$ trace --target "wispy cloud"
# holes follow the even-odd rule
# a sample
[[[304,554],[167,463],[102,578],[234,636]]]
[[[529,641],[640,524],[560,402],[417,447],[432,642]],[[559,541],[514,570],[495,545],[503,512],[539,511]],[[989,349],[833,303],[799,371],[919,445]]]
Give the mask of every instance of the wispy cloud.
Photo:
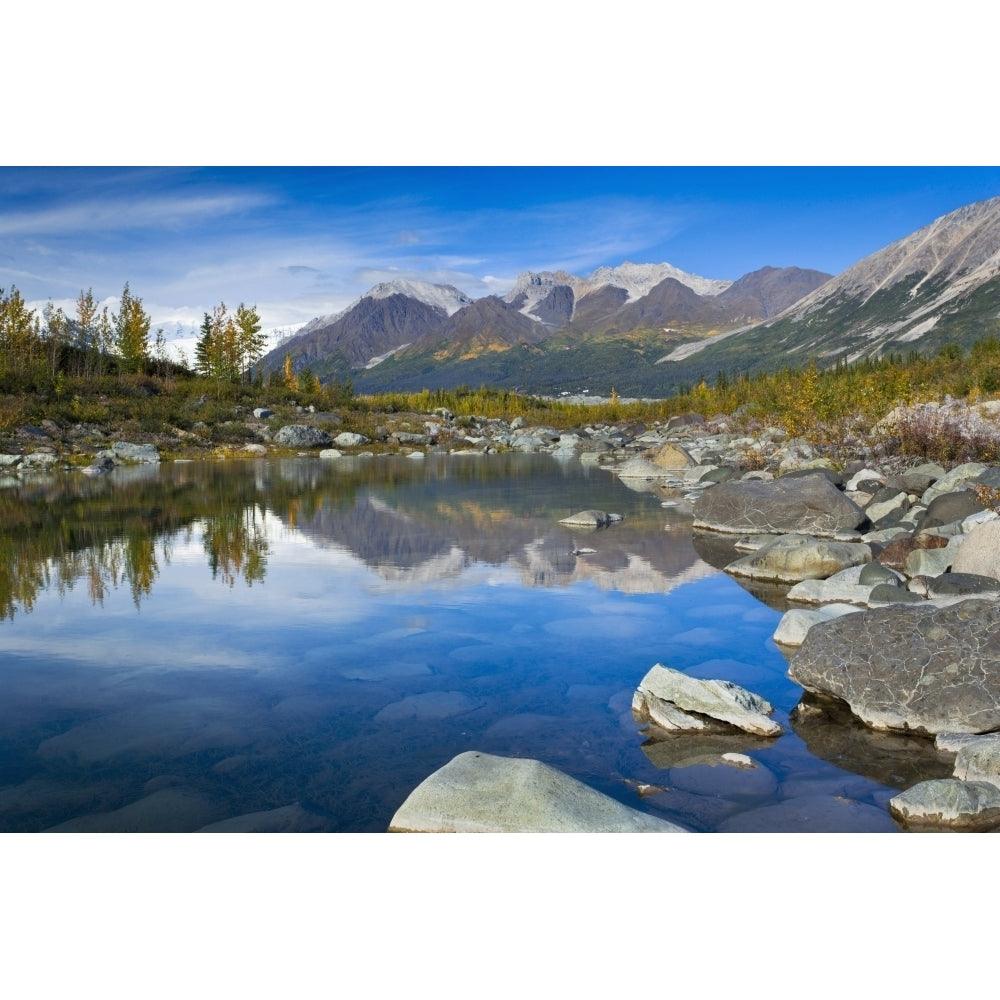
[[[764,264],[822,266],[834,249],[845,265],[905,232],[955,206],[955,176],[898,177],[893,183],[910,192],[912,215],[884,220],[875,208],[885,203],[888,184],[881,173],[868,177],[861,204],[849,172],[707,170],[400,168],[69,169],[0,168],[0,286],[15,283],[28,300],[62,299],[90,287],[101,300],[119,294],[125,280],[155,313],[153,324],[182,325],[221,301],[257,303],[266,328],[288,328],[341,310],[378,282],[398,278],[453,285],[470,295],[505,294],[522,271],[565,270],[584,277],[603,265],[664,261],[709,278],[734,278]],[[982,188],[1000,176],[994,168],[975,181]],[[864,230],[873,219],[881,226],[876,233]],[[928,202],[926,191],[938,191],[937,201]]]
[[[133,230],[147,228],[163,228],[174,229],[193,224],[201,225],[208,219],[263,208],[272,202],[268,196],[257,193],[129,199],[105,199],[80,202],[60,207],[0,214],[0,236],[37,236],[45,234],[71,234]]]

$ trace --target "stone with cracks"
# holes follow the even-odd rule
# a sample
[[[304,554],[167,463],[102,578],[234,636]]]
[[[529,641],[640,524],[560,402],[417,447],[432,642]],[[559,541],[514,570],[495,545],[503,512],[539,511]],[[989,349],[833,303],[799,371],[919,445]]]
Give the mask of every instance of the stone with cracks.
[[[641,720],[648,720],[666,730],[704,730],[710,727],[711,719],[756,735],[775,736],[783,732],[783,728],[769,717],[775,710],[766,700],[733,683],[722,680],[703,680],[691,677],[679,671],[656,663],[643,678],[633,698],[632,707],[634,715]]]
[[[897,605],[861,612],[814,625],[791,659],[788,676],[810,692],[842,699],[856,716],[873,729],[895,731],[982,733],[1000,728],[1000,602],[970,598],[941,608],[927,604]]]
[[[388,830],[394,832],[687,832],[680,826],[630,808],[537,760],[499,757],[473,750],[460,754],[421,783],[407,798],[392,818]]]
[[[826,537],[857,529],[866,519],[865,512],[820,473],[791,478],[780,478],[770,482],[743,480],[722,483],[705,492],[694,505],[694,528],[732,533],[763,533],[778,534],[797,533]]]

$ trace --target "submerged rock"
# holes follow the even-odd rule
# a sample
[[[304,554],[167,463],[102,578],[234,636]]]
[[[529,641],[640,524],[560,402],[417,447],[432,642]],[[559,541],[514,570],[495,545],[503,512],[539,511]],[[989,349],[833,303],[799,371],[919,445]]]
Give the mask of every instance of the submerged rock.
[[[390,821],[388,832],[687,832],[682,827],[632,809],[537,760],[498,757],[472,750],[458,755],[413,790]]]
[[[843,796],[809,795],[789,799],[780,803],[740,813],[719,824],[718,832],[818,832],[829,833],[870,832],[897,832],[897,827],[884,810]]]
[[[901,790],[924,779],[952,777],[954,768],[954,757],[936,747],[934,741],[918,735],[874,730],[860,721],[843,701],[805,694],[789,715],[790,725],[814,758],[835,763],[838,768],[864,777],[881,785]]]
[[[299,802],[275,809],[240,815],[204,826],[197,832],[208,833],[287,833],[318,832],[327,830],[330,824],[322,817],[302,807]]]
[[[435,691],[408,696],[381,709],[375,716],[375,722],[398,722],[411,719],[439,719],[467,713],[480,707],[482,702],[459,691]]]
[[[184,788],[164,788],[109,812],[85,814],[49,828],[48,832],[94,833],[179,833],[199,829],[221,818],[225,813],[222,805],[202,795]]]
[[[755,802],[772,798],[778,789],[778,779],[771,770],[750,758],[744,756],[743,761],[727,760],[721,757],[714,761],[696,763],[680,768],[671,769],[668,776],[668,782],[671,788],[696,794],[716,796],[730,800]]]
[[[641,745],[642,752],[655,767],[666,770],[707,764],[711,765],[724,761],[737,766],[734,757],[744,757],[748,751],[760,750],[774,744],[768,739],[729,730],[703,733],[681,732],[659,739],[650,739]]]
[[[656,663],[641,681],[633,699],[633,713],[641,720],[648,720],[666,730],[705,730],[713,719],[755,735],[776,736],[783,732],[783,728],[769,717],[775,710],[766,700],[733,683],[722,680],[701,680]]]

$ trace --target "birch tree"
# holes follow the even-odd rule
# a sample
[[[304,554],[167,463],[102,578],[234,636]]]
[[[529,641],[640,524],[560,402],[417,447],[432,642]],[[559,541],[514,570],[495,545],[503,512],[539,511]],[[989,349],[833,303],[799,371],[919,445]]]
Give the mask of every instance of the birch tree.
[[[119,311],[115,317],[115,347],[120,359],[121,371],[128,373],[134,373],[141,370],[149,355],[149,334],[151,320],[142,307],[142,300],[132,295],[126,281],[121,298]]]

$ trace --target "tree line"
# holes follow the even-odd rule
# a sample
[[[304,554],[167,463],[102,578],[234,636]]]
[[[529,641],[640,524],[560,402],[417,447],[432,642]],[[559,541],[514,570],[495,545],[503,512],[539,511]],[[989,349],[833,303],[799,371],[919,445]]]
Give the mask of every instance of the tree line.
[[[92,289],[81,290],[72,316],[50,300],[40,313],[29,307],[16,287],[0,290],[0,387],[21,388],[41,380],[55,380],[60,376],[95,377],[110,373],[133,374],[177,367],[168,357],[162,328],[151,338],[151,319],[140,298],[134,294],[126,281],[115,313],[95,300]],[[220,381],[246,383],[254,377],[254,371],[266,351],[267,341],[256,306],[248,306],[241,302],[232,315],[223,302],[205,314],[195,352],[194,367],[199,374]]]

